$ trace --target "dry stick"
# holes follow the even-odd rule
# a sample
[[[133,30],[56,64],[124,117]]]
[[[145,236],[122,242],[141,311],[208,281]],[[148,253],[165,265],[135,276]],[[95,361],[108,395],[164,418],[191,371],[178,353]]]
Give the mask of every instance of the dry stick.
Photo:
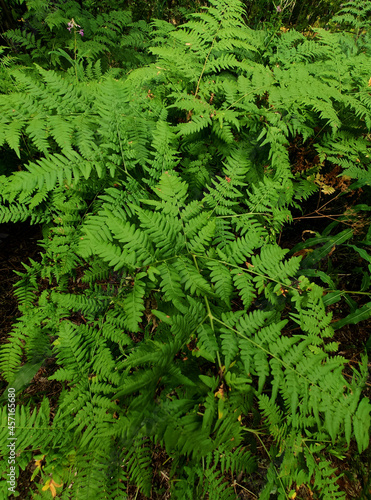
[[[298,217],[293,218],[293,220],[311,219],[318,218],[327,218],[335,221],[334,217],[340,217],[345,215],[343,214],[334,214],[330,215],[322,214],[321,211],[323,209],[330,203],[335,200],[339,197],[341,193],[338,193],[336,196],[312,212],[306,215]],[[352,224],[344,221],[339,221],[341,222],[345,225],[352,226]],[[311,216],[313,215],[312,214],[318,214],[316,215]]]
[[[302,219],[307,218],[311,215],[315,213],[317,213],[321,210],[327,205],[338,198],[339,197],[341,193],[338,193],[335,197],[330,200],[314,211],[305,216],[304,216],[293,218],[293,220],[298,220]]]

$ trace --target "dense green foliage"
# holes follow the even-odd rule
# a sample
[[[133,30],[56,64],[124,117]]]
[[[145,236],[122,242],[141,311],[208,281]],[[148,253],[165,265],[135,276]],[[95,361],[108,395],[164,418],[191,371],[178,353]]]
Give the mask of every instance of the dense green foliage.
[[[122,10],[99,14],[68,1],[58,8],[32,17],[38,33],[14,29],[5,35],[17,52],[4,49],[1,68],[0,143],[2,148],[0,210],[1,221],[42,223],[44,236],[40,261],[27,264],[15,290],[22,314],[0,353],[1,372],[21,403],[22,391],[45,361],[53,358],[59,366],[51,378],[64,384],[54,413],[47,398],[17,405],[17,475],[33,460],[44,461],[34,473],[37,490],[31,498],[50,498],[54,491],[63,499],[128,498],[128,485],[135,485],[149,498],[152,486],[151,458],[154,446],[161,446],[171,460],[171,496],[176,499],[211,498],[215,500],[236,498],[234,487],[223,478],[237,474],[252,475],[257,466],[254,447],[262,432],[271,435],[270,464],[260,498],[292,498],[302,484],[317,498],[345,498],[336,481],[330,456],[342,457],[353,441],[360,453],[367,448],[371,405],[361,393],[368,375],[367,356],[349,378],[343,375],[346,360],[338,353],[331,313],[325,308],[342,298],[332,279],[318,264],[338,244],[364,259],[363,292],[368,294],[371,230],[360,241],[338,222],[305,244],[316,248],[305,257],[290,255],[276,243],[283,225],[292,220],[292,211],[317,190],[326,188],[323,175],[338,164],[342,175],[366,190],[371,182],[370,152],[371,104],[370,89],[371,61],[368,55],[371,45],[366,6],[349,2],[333,21],[334,30],[314,29],[306,36],[297,31],[253,30],[245,25],[243,6],[238,0],[211,0],[210,5],[178,27],[159,19],[148,25]],[[293,171],[287,146],[297,137],[311,141],[319,159],[309,170]],[[370,317],[371,302],[353,308],[343,325]],[[1,453],[6,457],[7,427],[2,425]],[[20,171],[9,168],[10,158],[22,164]],[[8,488],[4,480],[0,487],[4,498]]]

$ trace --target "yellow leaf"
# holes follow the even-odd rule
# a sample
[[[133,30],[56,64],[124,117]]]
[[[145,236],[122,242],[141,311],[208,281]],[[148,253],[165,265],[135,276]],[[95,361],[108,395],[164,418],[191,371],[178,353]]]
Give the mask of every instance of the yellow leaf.
[[[335,191],[336,190],[332,187],[322,183],[321,188],[322,193],[327,194],[333,194]]]
[[[50,484],[50,490],[53,498],[55,498],[57,494],[56,490],[53,484],[52,485],[52,481]]]
[[[42,491],[47,491],[49,488],[53,498],[55,498],[57,494],[56,488],[59,488],[63,486],[63,481],[61,484],[57,484],[53,479],[48,479],[42,489]]]
[[[35,466],[37,467],[41,467],[42,465],[42,461],[44,460],[45,456],[44,454],[40,459],[35,459]]]
[[[49,489],[50,485],[50,483],[51,479],[48,479],[42,489],[42,491],[45,491]]]

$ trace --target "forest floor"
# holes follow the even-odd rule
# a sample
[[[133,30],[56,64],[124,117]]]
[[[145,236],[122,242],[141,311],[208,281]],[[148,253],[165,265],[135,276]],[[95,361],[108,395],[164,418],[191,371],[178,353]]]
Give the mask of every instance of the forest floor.
[[[15,224],[0,224],[0,344],[6,343],[13,324],[19,315],[16,298],[13,293],[13,286],[19,278],[14,271],[23,272],[22,262],[27,264],[30,259],[39,260],[38,240],[42,238],[40,227],[31,226],[27,222]],[[342,460],[334,457],[332,461],[338,483],[348,499],[371,499],[371,475],[370,471],[371,453],[369,449],[359,456],[354,443],[349,450],[345,452]],[[357,367],[371,333],[371,318],[356,325],[347,325],[335,332],[334,340],[339,343],[339,354],[345,357],[348,361],[344,371],[346,377],[352,378],[352,367]],[[240,499],[257,499],[265,481],[267,466],[269,462],[265,449],[269,449],[271,443],[263,438],[255,444],[259,458],[258,469],[253,475],[242,477],[226,477],[227,482],[234,484],[236,493]],[[57,381],[49,381],[48,377],[58,368],[54,360],[49,360],[40,369],[25,392],[23,404],[27,403],[29,397],[34,402],[45,396],[50,400],[52,412],[62,389],[61,383]],[[312,218],[298,214],[296,220],[283,231],[280,238],[280,246],[290,249],[304,238],[307,232],[319,231],[329,223],[326,214]],[[168,499],[170,463],[165,451],[157,445],[153,451],[153,481],[154,489],[163,493],[154,493],[150,500]],[[18,481],[18,491],[22,494],[16,498],[27,499],[30,489],[36,490],[36,485],[30,480],[35,466],[31,465],[22,473]],[[298,486],[296,499],[313,499],[310,491]],[[128,486],[130,498],[141,500],[147,498],[138,493],[137,488]],[[332,308],[334,322],[344,316],[338,307]],[[371,397],[371,377],[369,377],[365,391],[366,396]],[[338,264],[335,259],[342,259],[341,255],[333,257],[335,265],[340,265],[344,272],[344,262]],[[359,301],[359,306],[363,305],[363,296],[356,295],[352,298]]]

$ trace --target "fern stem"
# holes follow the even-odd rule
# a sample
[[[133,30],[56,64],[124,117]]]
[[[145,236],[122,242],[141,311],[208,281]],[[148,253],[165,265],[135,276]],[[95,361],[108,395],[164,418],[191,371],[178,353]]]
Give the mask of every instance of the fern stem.
[[[210,321],[210,325],[214,333],[215,330],[214,327],[214,319],[216,319],[213,315],[211,311],[209,302],[207,297],[205,296],[204,295],[204,299],[207,311],[207,315]],[[219,351],[216,351],[217,358],[218,364],[219,369],[221,370],[222,366]],[[200,273],[196,257],[196,255],[192,254],[192,257],[194,261],[196,269]]]
[[[74,54],[75,68],[75,72],[76,82],[78,82],[77,64],[77,42],[76,29],[74,29]]]
[[[287,495],[285,487],[282,481],[281,477],[277,468],[273,461],[271,456],[264,443],[261,439],[257,433],[256,436],[260,442],[266,453],[268,457],[272,460],[271,462],[274,468],[277,478],[279,481],[284,492],[286,499],[289,500],[290,497]],[[283,450],[281,454],[285,453],[284,452]]]
[[[268,217],[272,217],[272,214],[271,214],[264,212],[245,212],[240,214],[226,215],[220,215],[214,216],[219,219],[228,218],[235,218],[242,217],[248,215],[263,215]]]
[[[194,97],[196,98],[196,97],[198,93],[201,81],[206,68],[206,65],[209,59],[209,57],[214,46],[218,32],[219,32],[221,25],[221,20],[219,23],[219,26],[216,32],[214,37],[209,51],[205,59],[204,63],[200,76],[198,80],[196,89]],[[222,16],[224,13],[224,9],[221,13]]]
[[[235,480],[233,483],[234,486],[237,486],[251,495],[253,498],[258,499],[258,497],[252,492],[246,488],[242,485],[238,483]]]
[[[116,129],[119,141],[120,147],[120,151],[123,163],[125,173],[128,174],[127,168],[125,162],[124,154],[122,144],[121,135],[119,129],[117,119],[116,122]]]
[[[253,345],[275,359],[280,363],[286,368],[296,373],[300,377],[307,381],[311,385],[323,390],[324,389],[312,381],[307,377],[277,356],[272,353],[253,340],[237,330],[215,317],[214,318],[215,321],[233,332],[248,341]],[[330,391],[328,393],[330,397],[333,397]]]
[[[366,295],[371,297],[371,293],[369,292],[354,291],[346,290],[341,290],[340,293],[341,295],[346,294],[351,294]],[[339,290],[329,289],[324,289],[325,292],[339,292]]]
[[[197,256],[197,257],[206,259],[210,261],[213,261],[241,270],[241,271],[253,274],[257,276],[263,277],[271,281],[284,286],[293,290],[297,290],[298,289],[294,286],[290,285],[264,274],[260,273],[257,272],[250,269],[246,269],[240,266],[221,260],[213,258],[206,256]]]
[[[196,98],[196,97],[198,93],[202,77],[204,73],[208,59],[212,50],[216,39],[216,34],[215,36],[212,43],[212,44],[208,53],[205,59],[204,63],[200,76],[198,80],[196,89],[194,97]]]
[[[255,88],[252,90],[243,95],[238,99],[229,105],[226,109],[227,110],[231,109],[232,105],[233,106],[246,97],[251,94],[253,94],[257,92],[259,90],[266,89],[266,86],[261,86],[257,88]]]
[[[208,299],[205,295],[204,297],[206,306],[208,314],[208,316],[210,319],[210,324],[213,331],[215,331],[213,322],[214,316],[212,315]],[[196,257],[196,255],[192,254],[192,257],[195,264],[195,266],[198,272],[200,273]]]

